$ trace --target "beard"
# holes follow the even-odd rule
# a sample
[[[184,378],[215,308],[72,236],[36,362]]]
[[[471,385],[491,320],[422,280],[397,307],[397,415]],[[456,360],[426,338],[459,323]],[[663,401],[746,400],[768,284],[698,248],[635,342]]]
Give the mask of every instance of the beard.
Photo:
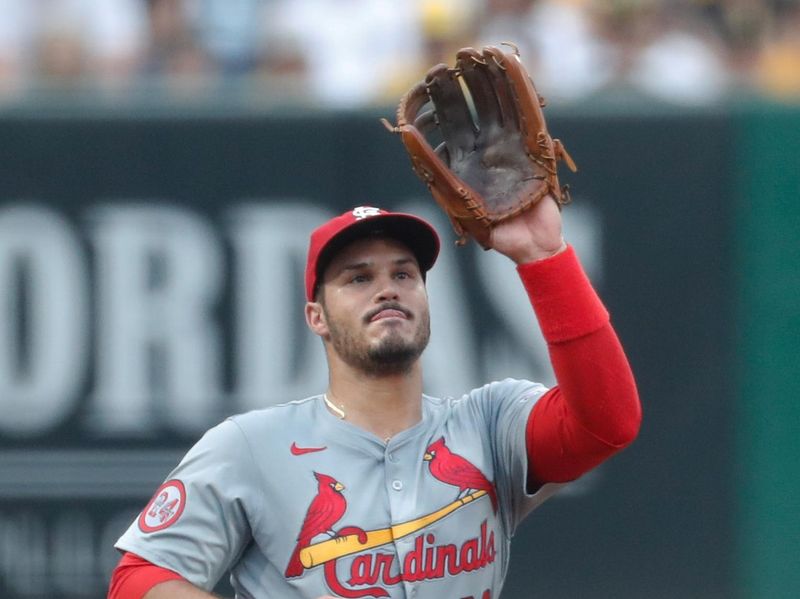
[[[342,326],[334,320],[328,319],[328,325],[331,346],[344,362],[368,376],[375,377],[403,374],[409,371],[422,354],[429,341],[430,335],[430,319],[427,312],[420,317],[416,331],[411,339],[405,339],[399,331],[391,330],[381,338],[377,344],[371,345],[354,334],[352,330]]]

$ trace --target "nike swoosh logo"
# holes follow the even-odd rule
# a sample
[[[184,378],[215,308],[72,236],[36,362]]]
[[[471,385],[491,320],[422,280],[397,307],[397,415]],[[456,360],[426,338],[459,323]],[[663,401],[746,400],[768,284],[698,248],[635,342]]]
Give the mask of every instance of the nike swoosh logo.
[[[328,448],[326,446],[320,447],[299,447],[293,442],[290,448],[291,453],[296,456],[322,451]]]

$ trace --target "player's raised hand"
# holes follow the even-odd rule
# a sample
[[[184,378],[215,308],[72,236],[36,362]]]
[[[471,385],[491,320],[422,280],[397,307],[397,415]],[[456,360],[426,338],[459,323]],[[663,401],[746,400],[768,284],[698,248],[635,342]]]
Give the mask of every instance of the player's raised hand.
[[[562,234],[562,219],[560,210],[555,200],[551,196],[547,196],[534,206],[514,217],[497,224],[492,230],[489,244],[491,248],[507,256],[519,264],[530,262],[552,256],[566,248]]]
[[[413,170],[424,182],[438,204],[449,217],[463,244],[470,236],[486,249],[494,248],[504,253],[509,249],[516,257],[519,244],[497,245],[493,239],[494,229],[552,198],[562,204],[569,203],[568,189],[559,182],[558,169],[561,162],[574,172],[577,167],[561,141],[551,136],[544,117],[545,100],[537,92],[515,46],[507,43],[506,48],[488,46],[482,49],[462,48],[457,54],[454,68],[440,63],[430,69],[423,80],[413,87],[401,98],[397,111],[397,125],[386,124],[391,131],[399,134],[411,159]]]

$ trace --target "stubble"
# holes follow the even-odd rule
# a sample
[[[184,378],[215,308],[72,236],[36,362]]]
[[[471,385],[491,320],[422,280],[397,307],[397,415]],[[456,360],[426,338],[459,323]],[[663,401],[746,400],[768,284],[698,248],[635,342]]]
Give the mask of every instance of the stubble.
[[[376,344],[370,344],[363,336],[359,336],[345,326],[341,325],[327,313],[330,342],[334,350],[341,358],[346,363],[370,377],[404,374],[409,371],[425,350],[430,338],[430,315],[426,312],[420,316],[414,336],[408,341],[398,330],[391,330]]]

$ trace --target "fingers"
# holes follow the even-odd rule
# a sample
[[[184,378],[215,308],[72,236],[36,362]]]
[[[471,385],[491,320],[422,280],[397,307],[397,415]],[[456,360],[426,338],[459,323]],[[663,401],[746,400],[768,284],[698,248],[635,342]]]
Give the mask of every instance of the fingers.
[[[500,97],[509,95],[505,89],[497,90],[498,85],[502,88],[507,87],[500,78],[493,76],[492,69],[497,70],[491,58],[471,48],[464,48],[457,53],[456,69],[460,72],[474,106],[480,136],[487,136],[503,127],[510,107],[501,105]]]
[[[506,128],[515,129],[520,128],[518,107],[514,97],[513,91],[510,87],[507,68],[505,64],[507,54],[495,47],[490,46],[485,48],[483,53],[486,63],[486,71],[487,77],[491,82],[491,86],[495,93],[499,108],[503,118],[503,124]]]
[[[413,125],[424,135],[426,135],[432,131],[437,127],[437,119],[435,111],[432,108],[419,114],[415,119]]]
[[[439,65],[429,71],[426,77],[427,89],[434,106],[440,130],[451,156],[459,156],[472,151],[475,146],[475,139],[477,131],[455,70],[449,68],[445,65]]]
[[[508,91],[508,103],[513,106],[513,112],[519,117],[519,127],[528,139],[529,147],[536,142],[540,132],[547,133],[542,108],[543,101],[538,94],[530,77],[521,62],[518,55],[506,53],[495,47],[486,47],[484,54],[490,56],[495,66],[491,69],[496,76],[501,76],[506,85],[502,87]]]
[[[495,92],[492,83],[487,76],[485,59],[480,53],[471,48],[464,48],[457,53],[456,68],[460,73],[465,84],[472,101],[478,122],[478,128],[482,130],[495,126],[502,126],[502,117]]]
[[[480,51],[467,47],[458,51],[454,68],[441,63],[429,70],[425,78],[404,98],[398,111],[398,124],[402,128],[407,124],[411,125],[425,137],[429,145],[436,148],[435,154],[451,166],[480,148],[490,147],[497,142],[502,142],[511,132],[520,132],[528,148],[537,148],[536,154],[544,153],[549,160],[556,158],[548,136],[540,99],[531,79],[515,52],[506,52],[494,46],[487,46]]]
[[[456,69],[466,87],[465,94],[473,106],[478,144],[490,144],[508,134],[509,131],[518,131],[524,129],[527,119],[533,118],[537,122],[541,122],[539,98],[526,72],[515,54],[511,54],[493,46],[487,46],[480,52],[472,48],[463,48],[457,54]],[[540,128],[533,127],[537,132]],[[528,114],[530,108],[533,112]]]

